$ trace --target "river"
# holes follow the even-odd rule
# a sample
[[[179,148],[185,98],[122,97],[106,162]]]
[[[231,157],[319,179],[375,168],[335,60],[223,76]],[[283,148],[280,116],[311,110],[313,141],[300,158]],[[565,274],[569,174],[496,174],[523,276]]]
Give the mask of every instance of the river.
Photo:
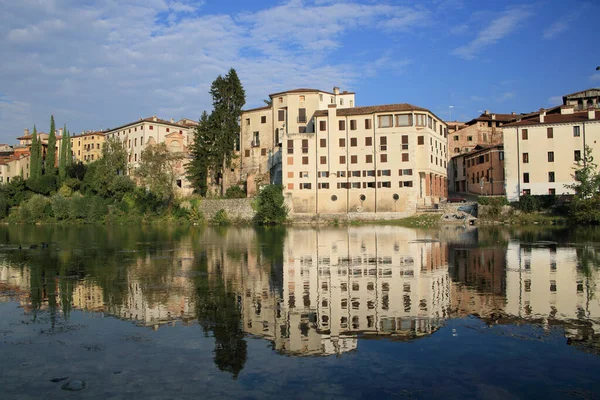
[[[363,226],[309,228],[202,228],[14,226],[0,226],[0,398],[54,398],[151,399],[176,398],[424,398],[597,398],[600,388],[600,230],[539,229],[509,230],[500,228],[448,227],[432,230],[367,225]]]

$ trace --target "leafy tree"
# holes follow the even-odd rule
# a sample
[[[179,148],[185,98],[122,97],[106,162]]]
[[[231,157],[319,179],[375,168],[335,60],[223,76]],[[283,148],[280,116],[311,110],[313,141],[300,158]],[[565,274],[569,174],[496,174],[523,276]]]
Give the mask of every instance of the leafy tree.
[[[215,133],[210,124],[211,120],[205,110],[201,116],[199,123],[195,128],[194,135],[194,140],[190,147],[191,159],[186,168],[186,172],[194,191],[205,197],[208,189],[208,180],[209,168],[214,164],[213,160]]]
[[[56,169],[55,165],[56,159],[56,140],[55,123],[53,115],[51,115],[50,128],[49,136],[48,141],[48,148],[46,156],[45,175],[56,175]]]
[[[60,151],[59,158],[59,176],[62,181],[66,178],[66,163],[68,143],[70,140],[68,136],[67,130],[65,125],[63,129],[63,133],[61,141]]]
[[[271,225],[284,223],[287,218],[288,212],[289,210],[285,204],[285,200],[282,192],[284,188],[280,185],[266,185],[260,192],[255,204],[256,213],[254,219],[255,223],[262,225]]]
[[[573,221],[577,223],[588,224],[600,224],[600,175],[597,171],[597,166],[594,162],[591,147],[586,146],[584,152],[584,158],[578,161],[573,176],[575,183],[564,186],[576,192],[569,206],[569,214]]]
[[[123,143],[119,140],[115,139],[109,139],[103,144],[102,153],[102,158],[90,165],[85,179],[86,185],[91,191],[105,198],[113,197],[119,192],[121,197],[127,191],[133,190],[133,183],[129,178],[124,176],[127,160],[127,153]]]
[[[30,177],[33,178],[37,177],[38,168],[38,164],[40,161],[40,153],[38,143],[37,135],[37,131],[35,125],[34,125],[31,144],[30,151]]]
[[[140,163],[134,174],[139,180],[142,186],[154,193],[156,197],[170,206],[174,198],[175,191],[176,175],[174,169],[177,163],[182,160],[182,155],[178,153],[174,153],[169,151],[165,143],[160,143],[153,145],[149,145],[142,151]]]

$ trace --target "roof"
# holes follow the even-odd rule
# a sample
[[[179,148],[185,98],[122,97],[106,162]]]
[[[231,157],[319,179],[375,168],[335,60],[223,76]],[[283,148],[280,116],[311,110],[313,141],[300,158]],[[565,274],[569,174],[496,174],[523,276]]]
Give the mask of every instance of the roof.
[[[377,105],[373,106],[355,107],[335,109],[338,116],[365,115],[384,112],[418,111],[431,112],[424,108],[416,106],[406,103],[398,103],[400,104]],[[328,115],[328,110],[319,110],[315,112],[315,116],[324,116]]]
[[[126,125],[119,126],[115,128],[106,130],[105,133],[114,131],[118,130],[137,124],[144,122],[151,122],[166,125],[184,128],[188,128],[188,126],[165,120],[158,118],[153,117],[149,117],[147,118],[139,119],[139,120],[125,124]]]
[[[30,135],[25,135],[18,137],[17,136],[17,140],[32,140],[33,136],[33,134],[28,134]],[[42,132],[38,132],[36,133],[37,137],[41,137],[42,135],[49,136],[49,134]]]
[[[242,109],[242,113],[249,112],[259,111],[264,110],[268,110],[272,108],[273,107],[266,105],[268,106],[265,106],[254,108],[243,110]]]
[[[332,92],[322,90],[318,89],[304,88],[296,88],[298,89],[294,89],[275,93],[270,94],[269,96],[272,97],[284,94],[293,93],[323,93],[333,95],[335,94]],[[338,93],[343,95],[352,94],[356,94],[353,92],[345,91]]]
[[[478,117],[473,119],[465,123],[467,125],[471,125],[479,121],[486,121],[484,122],[495,121],[504,123],[509,122],[517,120],[516,119],[521,117],[521,115],[513,114],[505,114],[487,113],[483,113]],[[491,117],[494,116],[494,118]]]
[[[81,134],[70,136],[70,139],[87,136],[105,136],[106,133],[103,131],[95,131],[93,132],[88,132]]]
[[[503,126],[506,127],[532,126],[541,125],[550,125],[554,124],[575,123],[594,121],[600,122],[600,110],[596,110],[594,117],[591,121],[588,117],[588,111],[576,112],[572,114],[555,114],[545,115],[543,123],[540,123],[539,118],[535,118],[524,120],[517,121]]]
[[[591,88],[584,90],[568,94],[563,96],[563,99],[565,99],[568,97],[577,96],[575,95],[585,94],[586,92],[593,91],[600,91],[600,88]]]

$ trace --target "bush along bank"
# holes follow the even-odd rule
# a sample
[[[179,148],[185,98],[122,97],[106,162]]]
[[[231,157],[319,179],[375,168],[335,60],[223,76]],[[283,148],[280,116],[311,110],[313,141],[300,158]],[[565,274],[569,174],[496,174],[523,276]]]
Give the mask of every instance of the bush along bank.
[[[542,225],[562,225],[568,223],[569,215],[569,207],[566,198],[552,195],[530,195],[526,196],[522,196],[518,202],[509,203],[505,197],[478,197],[478,218],[480,223],[491,224]]]

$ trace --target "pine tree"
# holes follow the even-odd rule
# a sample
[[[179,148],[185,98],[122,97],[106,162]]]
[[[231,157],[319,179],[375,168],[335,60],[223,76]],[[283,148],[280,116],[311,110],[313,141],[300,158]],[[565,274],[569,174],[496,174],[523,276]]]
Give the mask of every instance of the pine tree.
[[[39,157],[39,150],[37,136],[37,131],[35,125],[34,125],[31,144],[30,151],[30,178],[36,178],[38,169]]]
[[[67,143],[68,141],[66,125],[64,125],[62,138],[61,139],[61,143],[59,157],[59,176],[62,181],[66,176],[66,171]]]
[[[46,157],[45,168],[45,175],[56,175],[56,168],[55,164],[56,158],[56,140],[55,123],[53,115],[51,115],[50,127],[50,131],[48,141],[48,148]]]

